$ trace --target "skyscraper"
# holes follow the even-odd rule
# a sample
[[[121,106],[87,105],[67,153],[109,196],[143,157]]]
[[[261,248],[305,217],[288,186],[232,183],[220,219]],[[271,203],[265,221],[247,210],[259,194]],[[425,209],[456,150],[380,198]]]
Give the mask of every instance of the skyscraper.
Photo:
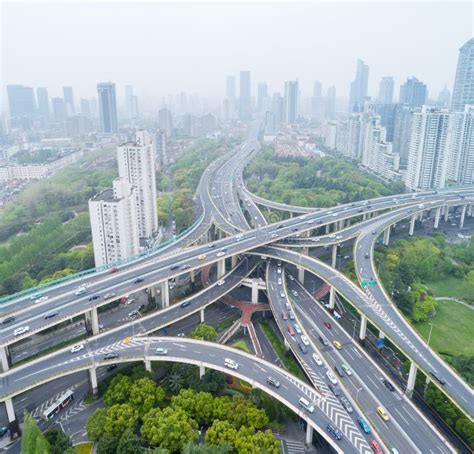
[[[286,81],[285,84],[284,107],[284,119],[285,123],[290,124],[295,124],[297,119],[298,113],[298,98],[299,94],[298,87],[298,81]]]
[[[64,86],[63,89],[63,95],[66,112],[67,116],[72,116],[75,112],[74,99],[73,94],[73,90],[71,86]]]
[[[239,117],[241,121],[247,121],[251,120],[251,86],[250,71],[240,71],[240,78],[239,101]]]
[[[65,105],[64,100],[63,98],[55,97],[56,98],[51,98],[54,121],[58,123],[64,122],[66,118],[66,109]]]
[[[126,85],[125,88],[125,97],[126,111],[129,118],[136,118],[138,115],[138,100],[137,96],[134,95],[133,87],[130,85]]]
[[[350,87],[349,112],[357,111],[361,111],[364,102],[367,95],[368,86],[369,68],[360,58],[357,62],[357,67],[356,76]]]
[[[167,108],[163,108],[158,111],[159,120],[159,126],[161,130],[165,131],[166,135],[166,137],[170,138],[173,132],[173,126],[171,113],[169,109]]]
[[[280,127],[281,124],[284,120],[284,100],[281,96],[280,93],[274,93],[272,99],[272,111],[274,115],[274,122],[275,130],[277,131]]]
[[[100,123],[102,133],[110,133],[114,134],[117,133],[117,119],[116,96],[115,83],[99,83],[97,86],[98,91]]]
[[[318,121],[323,121],[325,108],[324,107],[324,103],[322,95],[322,85],[320,81],[315,81],[313,87],[313,95],[311,99],[311,112],[312,118]]]
[[[235,76],[227,76],[226,81],[226,98],[230,101],[235,101],[236,97],[236,85]]]
[[[463,111],[465,105],[468,104],[474,105],[474,38],[471,38],[460,48],[453,91],[453,94],[451,108],[455,111]]]
[[[81,113],[86,116],[89,117],[91,116],[91,111],[90,102],[88,99],[82,98],[80,100]]]
[[[268,96],[268,88],[266,82],[262,82],[258,84],[257,97],[257,108],[258,112],[262,112]]]
[[[50,111],[49,106],[49,100],[47,88],[43,87],[38,87],[37,90],[38,114],[39,113],[42,118],[47,119],[49,118]]]
[[[408,78],[406,82],[400,87],[400,98],[399,100],[400,104],[406,105],[413,108],[416,107],[420,107],[425,104],[427,96],[427,86],[416,78],[414,77],[412,78]]]
[[[12,118],[16,118],[26,116],[32,116],[35,114],[36,106],[33,88],[20,85],[7,85],[7,92],[9,105],[10,115]]]
[[[390,104],[393,102],[394,82],[393,77],[387,76],[381,79],[379,87],[378,102],[380,104]]]
[[[119,145],[117,149],[119,176],[125,179],[131,184],[135,191],[136,199],[138,230],[140,238],[150,238],[158,229],[158,221],[156,199],[156,188],[155,169],[154,148],[150,137],[146,131],[140,130],[136,132],[136,140]]]
[[[335,86],[330,86],[327,90],[325,110],[325,114],[327,119],[333,119],[335,118],[336,106],[336,90]]]
[[[443,108],[448,108],[450,103],[451,94],[449,90],[445,85],[443,89],[440,92],[437,99],[437,106]]]

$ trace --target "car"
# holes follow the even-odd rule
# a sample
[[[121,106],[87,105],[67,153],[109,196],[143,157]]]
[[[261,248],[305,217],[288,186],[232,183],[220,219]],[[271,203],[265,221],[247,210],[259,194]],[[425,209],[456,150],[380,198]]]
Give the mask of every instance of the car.
[[[202,260],[206,259],[207,255],[206,254],[202,254],[198,256],[197,257],[198,260]]]
[[[79,344],[74,346],[70,349],[70,353],[76,353],[84,349],[85,348],[84,344]]]
[[[117,272],[120,270],[116,267],[113,267],[109,270],[109,274],[112,274]]]
[[[235,370],[237,370],[239,366],[239,364],[233,360],[228,358],[225,358],[224,363],[225,367]]]
[[[321,239],[319,238],[311,238],[311,241],[314,242],[320,242]]]
[[[301,341],[305,346],[309,346],[309,341],[305,335],[302,335],[301,337]]]
[[[292,231],[293,232],[298,232],[299,230],[299,228],[295,227],[297,228],[293,228]]]
[[[222,279],[218,281],[217,280],[217,285],[220,286],[224,285],[225,281],[226,280]]]
[[[185,333],[183,332],[179,333],[178,332],[177,337],[185,337]]]
[[[365,253],[364,256],[365,259],[368,259],[370,257],[369,253]]]
[[[138,277],[132,282],[135,284],[136,284],[140,283],[144,281],[144,278],[140,277]]]
[[[333,393],[335,397],[339,397],[340,395],[341,394],[338,386],[331,383],[329,383],[328,386],[329,388]]]
[[[278,234],[276,233],[272,233],[271,236],[271,238],[277,238],[278,236]]]
[[[324,325],[327,329],[331,329],[332,327],[331,323],[326,321],[325,323],[324,321]]]
[[[190,268],[191,266],[188,264],[184,264],[186,265],[181,266],[181,270],[186,270]]]
[[[346,397],[342,396],[340,399],[341,403],[348,413],[353,413],[353,408],[350,402]]]
[[[50,313],[44,316],[44,319],[47,320],[55,317],[59,315],[59,312],[52,312],[54,313]]]
[[[137,309],[139,311],[140,311],[145,308],[145,304],[140,304]]]
[[[12,315],[10,316],[9,316],[3,319],[1,323],[4,325],[8,324],[14,321],[15,319],[16,318]]]
[[[78,296],[87,292],[87,288],[83,286],[81,287],[80,287],[76,290],[75,295]]]
[[[430,371],[430,375],[432,375],[441,385],[445,385],[446,381],[444,380],[438,372],[434,371]]]
[[[276,227],[277,230],[283,228],[283,225],[281,224]]]
[[[278,267],[277,269],[277,273],[280,274],[281,274],[281,267]]]
[[[288,311],[288,315],[290,320],[294,320],[295,318],[293,311],[289,310],[291,311]]]
[[[185,308],[189,306],[190,306],[191,303],[189,301],[185,301],[181,303],[180,306],[181,308]]]
[[[343,363],[342,365],[341,363],[341,367],[348,376],[351,376],[352,375],[352,371],[351,370],[347,364]]]
[[[376,235],[377,233],[377,232],[375,229],[373,232],[372,230],[372,235]]]
[[[306,223],[308,224],[312,224],[316,221],[313,219],[308,220]]]
[[[297,334],[301,334],[302,332],[302,331],[299,325],[295,323],[294,326],[294,328]]]
[[[221,251],[217,252],[216,256],[219,257],[221,257],[225,255],[225,252],[224,251]]]
[[[215,244],[214,243],[210,243],[206,246],[210,249],[215,247]]]
[[[108,293],[103,296],[104,299],[110,299],[114,297],[115,297],[116,294],[112,292],[113,293]]]
[[[168,354],[168,350],[166,348],[158,347],[157,349],[156,347],[155,353],[158,355],[166,355]]]
[[[278,285],[282,285],[282,279],[280,278],[279,277],[277,283],[278,281]]]
[[[300,350],[303,354],[306,354],[308,350],[307,351],[307,347],[303,344],[304,343],[298,342],[298,346]]]
[[[106,354],[105,354],[103,359],[106,360],[108,360],[115,359],[119,357],[119,354],[115,352],[110,352]]]
[[[289,274],[288,276],[290,280],[290,281],[294,281],[295,279],[293,275]]]
[[[135,310],[131,311],[128,315],[128,317],[133,319],[134,318],[138,315],[138,310]]]
[[[36,300],[42,297],[43,295],[41,293],[37,292],[30,296],[30,300]]]
[[[375,439],[372,439],[370,442],[370,446],[374,454],[383,454],[383,450],[380,447],[378,443]]]
[[[338,340],[334,340],[333,342],[333,346],[334,345],[336,349],[340,350],[342,349],[342,345]]]
[[[14,330],[13,334],[14,336],[18,336],[23,334],[29,331],[30,330],[29,326],[22,326],[24,327],[20,327]]]
[[[378,406],[376,409],[378,415],[385,421],[389,421],[389,416],[386,411],[382,406]]]
[[[287,319],[288,321],[288,316],[286,312],[284,310],[283,312],[282,310],[281,315],[282,320],[286,321]]]
[[[109,372],[110,372],[116,369],[117,368],[117,364],[111,364],[107,366],[106,371]]]
[[[173,265],[175,266],[171,266],[170,269],[172,271],[173,271],[179,268],[179,265]]]
[[[333,213],[332,216],[335,217],[338,215],[337,213]]]
[[[288,333],[292,336],[295,336],[295,332],[294,328],[290,325],[288,325],[287,328]]]
[[[94,294],[89,297],[89,301],[93,301],[99,299],[100,296],[98,294]]]
[[[383,382],[386,387],[387,387],[392,393],[395,389],[392,383],[387,380],[388,379],[383,379]]]
[[[358,417],[357,420],[358,423],[361,428],[366,434],[370,434],[371,432],[371,430],[367,423],[364,419],[363,417]]]
[[[8,427],[4,426],[3,426],[1,427],[0,428],[0,438],[3,438],[9,431]]]
[[[304,397],[300,397],[299,401],[299,405],[309,412],[309,413],[313,413],[314,411],[314,407],[313,403],[309,401],[305,398]]]
[[[333,372],[331,370],[327,370],[326,374],[327,376],[327,377],[332,384],[337,385],[338,383],[337,379]]]
[[[335,239],[336,238],[336,234],[330,234],[329,233],[328,238],[332,239]]]
[[[243,238],[243,234],[237,234],[235,238],[237,242],[241,240]]]
[[[47,296],[43,296],[35,300],[35,303],[38,304],[46,301],[50,298]]]
[[[298,292],[296,290],[292,290],[291,292],[293,295],[293,296],[297,297],[298,296]]]
[[[130,305],[136,302],[137,301],[133,298],[129,299],[128,298],[125,302],[125,305]]]
[[[280,386],[280,382],[276,379],[273,377],[269,376],[267,379],[267,383],[272,386],[276,388],[279,388]]]
[[[336,426],[331,423],[328,423],[327,427],[327,431],[337,440],[341,440],[343,438],[343,434],[342,433]]]
[[[329,343],[328,339],[324,336],[323,335],[319,335],[319,339],[321,343],[325,346],[328,346],[329,344]]]
[[[317,353],[313,353],[312,357],[314,362],[319,366],[322,366],[323,364],[321,359]]]
[[[335,364],[334,369],[336,372],[340,377],[344,377],[345,374],[343,369],[340,366],[336,365]]]

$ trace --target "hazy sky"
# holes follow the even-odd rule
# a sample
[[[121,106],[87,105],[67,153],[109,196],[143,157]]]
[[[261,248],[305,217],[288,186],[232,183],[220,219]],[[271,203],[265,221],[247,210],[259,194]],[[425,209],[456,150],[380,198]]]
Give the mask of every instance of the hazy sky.
[[[338,96],[347,96],[350,82],[354,76],[357,57],[361,58],[370,66],[369,93],[376,94],[381,76],[392,75],[396,82],[395,92],[398,97],[399,84],[408,76],[415,76],[427,83],[430,94],[436,96],[445,83],[452,89],[459,47],[473,35],[473,3],[435,2],[300,2],[185,3],[180,1],[166,2],[74,2],[65,0],[61,2],[34,2],[4,1],[2,8],[2,84],[18,83],[33,86],[47,86],[51,96],[60,95],[62,85],[73,85],[76,97],[95,95],[97,81],[116,81],[121,95],[124,84],[131,83],[139,95],[150,94],[160,96],[181,91],[197,91],[203,95],[224,96],[226,74],[237,74],[240,69],[251,69],[253,96],[258,81],[267,81],[271,91],[283,91],[283,81],[298,78],[304,95],[310,93],[314,79],[322,80],[324,91],[331,83],[337,86]]]

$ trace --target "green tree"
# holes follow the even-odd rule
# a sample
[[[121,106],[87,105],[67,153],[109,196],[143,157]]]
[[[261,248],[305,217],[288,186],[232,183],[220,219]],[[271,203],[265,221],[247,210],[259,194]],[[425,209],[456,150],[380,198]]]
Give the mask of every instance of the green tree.
[[[98,408],[88,417],[85,428],[88,436],[88,439],[92,441],[97,441],[103,436],[104,432],[104,428],[107,411],[105,408]]]
[[[151,409],[161,404],[165,396],[165,394],[162,388],[157,386],[153,379],[143,377],[133,382],[130,388],[128,402],[132,408],[136,410],[139,416],[141,417]]]
[[[203,340],[207,341],[216,342],[217,340],[217,332],[215,328],[211,326],[204,324],[199,324],[190,334],[191,338]]]
[[[128,404],[115,404],[107,409],[104,425],[104,432],[117,437],[121,435],[125,429],[129,429],[134,428],[138,417],[138,412]]]
[[[231,454],[233,451],[233,447],[228,444],[222,446],[218,446],[206,444],[199,444],[191,442],[187,442],[181,451],[181,454]]]
[[[167,387],[172,393],[176,393],[178,392],[184,387],[185,383],[185,379],[183,375],[179,372],[177,371],[173,371],[166,376],[165,383]]]
[[[204,392],[197,392],[191,389],[182,389],[178,395],[172,396],[171,400],[171,404],[174,408],[178,407],[185,411],[191,418],[202,424],[210,424],[213,418],[214,404],[213,402],[214,398],[210,393]]]
[[[62,430],[54,429],[50,429],[44,434],[50,446],[50,454],[63,454],[73,445],[70,439]]]
[[[211,445],[222,446],[227,444],[234,445],[237,434],[237,431],[233,425],[228,421],[214,420],[211,426],[207,429],[205,437],[206,443]]]
[[[118,437],[113,435],[109,433],[105,433],[100,439],[97,446],[96,454],[116,454],[119,440]]]
[[[38,427],[36,422],[31,415],[25,413],[23,433],[21,443],[21,452],[25,454],[49,454],[50,448],[48,441],[44,435],[43,435]]]
[[[116,454],[141,454],[143,451],[139,437],[136,435],[132,429],[126,429],[121,436],[118,444]]]
[[[279,441],[274,436],[270,430],[265,431],[255,432],[254,429],[243,426],[238,432],[235,441],[235,447],[239,454],[261,454],[259,453],[278,454],[281,452],[281,446]]]
[[[130,392],[132,385],[132,379],[128,376],[119,374],[113,378],[108,387],[103,399],[105,403],[109,406],[116,404],[124,403],[128,401],[130,397]]]

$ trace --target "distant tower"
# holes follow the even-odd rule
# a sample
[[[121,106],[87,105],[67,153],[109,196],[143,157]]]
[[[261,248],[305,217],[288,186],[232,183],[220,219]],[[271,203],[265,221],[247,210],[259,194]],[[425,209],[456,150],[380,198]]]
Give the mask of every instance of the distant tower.
[[[268,88],[266,82],[262,82],[258,84],[257,99],[257,108],[258,112],[262,112],[264,108],[264,106],[268,97]]]
[[[298,94],[299,96],[298,87],[298,81],[286,81],[285,84],[284,109],[285,115],[284,117],[287,124],[295,124],[297,119],[298,111]]]
[[[368,90],[369,66],[359,59],[357,62],[357,67],[356,76],[354,80],[350,86],[350,93],[349,112],[360,110],[360,106],[364,103]]]
[[[240,107],[239,112],[239,116],[242,121],[247,121],[251,120],[251,88],[250,71],[240,71],[240,84],[239,101]]]
[[[453,111],[463,111],[466,104],[474,105],[474,39],[473,37],[460,48],[456,73],[451,107]]]
[[[49,100],[47,88],[43,87],[39,87],[38,86],[37,91],[38,113],[45,119],[49,118],[50,111],[49,106]]]
[[[166,135],[168,138],[172,136],[173,130],[173,125],[171,111],[167,108],[164,108],[160,109],[158,114],[159,118],[159,126],[164,132],[165,130]]]
[[[414,78],[408,78],[406,82],[400,87],[400,94],[399,103],[408,106],[412,108],[416,107],[420,107],[426,103],[427,93],[427,88],[425,84],[417,79],[418,78],[412,77]]]
[[[116,96],[115,83],[100,83],[97,85],[99,104],[99,111],[101,130],[102,133],[108,133],[117,134],[117,119]]]
[[[381,79],[379,87],[378,102],[380,104],[392,104],[393,101],[394,83],[393,77],[386,76]]]
[[[336,90],[335,86],[330,86],[327,90],[325,113],[327,119],[333,119],[335,118],[336,108]]]
[[[66,119],[66,109],[65,105],[64,100],[63,98],[53,98],[51,99],[53,112],[55,122],[60,123],[65,121]]]
[[[9,106],[10,114],[12,118],[17,118],[25,116],[34,116],[36,108],[36,106],[33,88],[20,85],[7,85],[7,91]]]
[[[66,86],[64,87],[63,88],[63,95],[66,111],[67,116],[71,116],[74,115],[75,111],[73,92],[73,90],[71,86]]]

